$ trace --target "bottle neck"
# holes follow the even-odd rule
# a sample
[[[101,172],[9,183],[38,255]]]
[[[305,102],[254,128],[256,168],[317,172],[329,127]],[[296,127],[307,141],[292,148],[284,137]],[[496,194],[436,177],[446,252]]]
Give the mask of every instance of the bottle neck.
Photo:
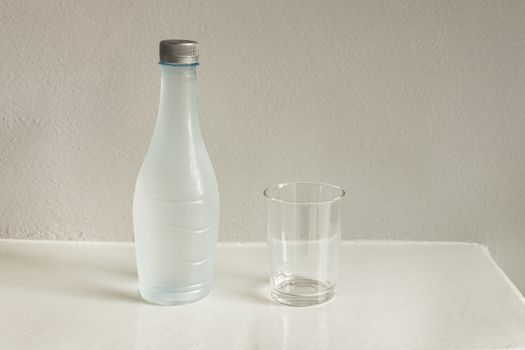
[[[161,80],[160,99],[157,124],[158,131],[162,130],[174,134],[187,133],[192,134],[196,133],[200,134],[200,130],[198,122],[197,105],[196,64],[188,65],[173,65],[161,63]]]

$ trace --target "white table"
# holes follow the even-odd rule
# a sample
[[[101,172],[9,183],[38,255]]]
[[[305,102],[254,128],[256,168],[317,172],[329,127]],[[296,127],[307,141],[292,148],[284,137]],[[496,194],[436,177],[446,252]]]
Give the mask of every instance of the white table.
[[[20,241],[0,240],[0,349],[301,349],[419,349],[525,349],[525,304],[519,293],[493,261],[485,247],[474,244],[446,243],[389,243],[371,242],[345,243],[342,249],[341,274],[335,299],[325,305],[308,308],[292,308],[274,304],[267,299],[268,282],[265,246],[261,244],[219,244],[214,288],[211,295],[202,301],[190,305],[166,307],[147,304],[138,299],[133,245],[129,243],[93,243]]]

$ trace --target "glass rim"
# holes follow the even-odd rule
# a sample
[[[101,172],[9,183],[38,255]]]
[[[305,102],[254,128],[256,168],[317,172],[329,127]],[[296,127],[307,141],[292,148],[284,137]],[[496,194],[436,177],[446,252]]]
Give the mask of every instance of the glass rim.
[[[300,182],[302,181],[295,182],[285,182],[270,186],[263,191],[264,198],[271,201],[278,202],[283,204],[300,205],[315,205],[330,204],[342,199],[346,195],[346,191],[342,188],[336,185],[326,183],[316,182]],[[275,188],[280,188],[292,185],[299,185],[316,185],[333,188],[339,192],[334,198],[328,200],[322,201],[299,202],[293,201],[289,201],[274,197],[269,195],[269,191]]]

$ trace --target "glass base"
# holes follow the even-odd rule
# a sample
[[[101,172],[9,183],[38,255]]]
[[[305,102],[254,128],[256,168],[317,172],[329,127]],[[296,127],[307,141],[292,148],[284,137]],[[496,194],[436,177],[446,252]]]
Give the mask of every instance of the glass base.
[[[312,279],[296,276],[280,276],[275,279],[274,287],[271,292],[271,298],[275,301],[282,304],[290,306],[312,306],[324,303],[332,299],[335,294],[335,286],[331,286],[326,283]]]
[[[200,284],[196,287],[172,288],[140,288],[140,295],[146,302],[159,305],[179,305],[186,304],[198,301],[204,298],[209,294],[211,289],[209,284],[205,285]]]

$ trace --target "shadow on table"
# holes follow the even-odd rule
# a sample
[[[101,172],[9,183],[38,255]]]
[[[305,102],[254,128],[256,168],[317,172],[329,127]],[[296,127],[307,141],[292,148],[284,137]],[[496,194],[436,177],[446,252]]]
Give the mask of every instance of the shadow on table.
[[[24,289],[26,295],[28,291],[32,296],[41,295],[50,295],[116,302],[133,303],[142,302],[138,289],[138,284],[133,251],[129,249],[116,249],[106,246],[78,246],[73,243],[70,247],[51,245],[43,249],[39,246],[29,244],[25,247],[0,251],[0,265],[5,267],[4,271],[12,271],[6,275],[0,275],[0,284]],[[253,259],[246,261],[235,256],[222,256],[215,269],[212,295],[219,295],[223,298],[260,304],[269,304],[270,300],[268,296],[269,284],[266,269]],[[123,254],[116,259],[113,254]]]
[[[223,297],[229,299],[234,299],[238,301],[243,301],[260,304],[269,304],[270,300],[268,296],[269,286],[268,278],[266,272],[259,266],[247,261],[239,263],[238,259],[234,257],[222,257],[221,262],[217,265],[214,278],[214,291],[218,293]]]
[[[89,254],[74,255],[76,247],[66,254],[54,254],[52,249],[42,250],[38,249],[16,250],[9,250],[0,253],[0,263],[8,273],[0,276],[0,284],[16,288],[24,288],[24,294],[28,294],[33,297],[51,295],[87,299],[106,300],[114,302],[136,302],[140,300],[137,288],[137,279],[134,264],[124,261],[115,264],[115,259],[108,259],[107,255],[96,254],[98,259],[94,260]]]

